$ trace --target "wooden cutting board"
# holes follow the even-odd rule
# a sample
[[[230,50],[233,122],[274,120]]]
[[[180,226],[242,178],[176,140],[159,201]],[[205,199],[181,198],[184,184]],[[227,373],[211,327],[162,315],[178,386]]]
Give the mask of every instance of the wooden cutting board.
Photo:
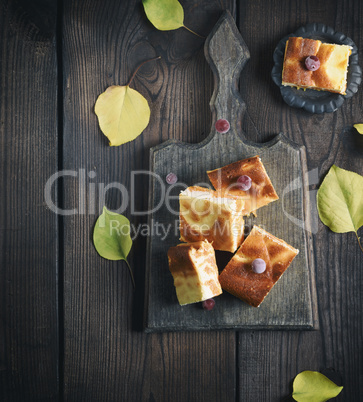
[[[215,80],[215,89],[210,103],[213,116],[213,124],[209,136],[199,144],[189,144],[170,140],[150,150],[150,170],[154,173],[150,181],[149,211],[153,211],[149,216],[149,224],[154,234],[149,237],[147,253],[145,311],[145,330],[149,332],[156,331],[242,329],[317,329],[316,293],[312,252],[311,234],[309,230],[309,201],[305,149],[280,134],[272,141],[262,144],[253,143],[246,140],[240,124],[246,106],[238,93],[238,80],[242,69],[249,58],[249,51],[240,34],[230,13],[226,11],[222,16],[207,39],[205,45],[205,55],[212,69]],[[183,306],[178,305],[172,276],[169,272],[167,254],[169,247],[179,244],[178,215],[179,207],[178,194],[188,186],[203,183],[210,185],[206,171],[255,155],[260,156],[280,199],[258,210],[257,217],[246,218],[246,226],[257,224],[301,251],[259,308],[252,307],[226,292],[216,298],[216,307],[210,312],[203,311],[201,303]],[[214,127],[215,121],[222,118],[230,121],[231,129],[225,134],[219,134]],[[218,264],[221,270],[231,257],[230,253],[216,252]],[[166,184],[165,178],[170,171],[177,175],[178,183],[172,186]],[[175,197],[170,201],[170,195]]]

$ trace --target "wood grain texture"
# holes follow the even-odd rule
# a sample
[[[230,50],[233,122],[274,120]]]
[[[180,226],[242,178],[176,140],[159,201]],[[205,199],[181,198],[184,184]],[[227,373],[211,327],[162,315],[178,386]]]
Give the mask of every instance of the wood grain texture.
[[[48,179],[57,169],[57,72],[55,38],[55,3],[34,4],[30,11],[24,2],[1,1],[0,7],[0,207],[0,400],[5,402],[42,401],[56,401],[58,397],[58,328],[57,305],[57,251],[58,247],[57,218],[48,208],[44,199],[44,187]]]
[[[304,150],[280,136],[264,145],[244,141],[245,135],[239,128],[245,106],[236,89],[236,84],[242,68],[249,58],[249,52],[229,13],[224,13],[206,41],[205,52],[215,76],[215,87],[211,102],[213,122],[223,117],[230,122],[231,129],[225,134],[218,134],[213,126],[205,142],[193,145],[170,141],[151,149],[150,166],[156,177],[151,177],[149,210],[154,212],[149,215],[149,224],[166,228],[170,233],[167,237],[157,234],[149,238],[147,264],[146,327],[149,331],[246,328],[264,329],[275,328],[310,329],[314,327],[313,310],[316,310],[316,301],[311,294],[310,272],[314,276],[313,261],[308,258],[310,238],[305,230],[306,220],[304,209],[306,195],[303,186],[306,163]],[[177,301],[172,277],[168,269],[167,250],[179,243],[179,216],[178,195],[181,190],[196,183],[201,183],[210,188],[206,172],[255,155],[260,156],[280,199],[257,211],[257,217],[246,219],[249,225],[256,224],[301,250],[291,266],[272,290],[267,299],[258,309],[252,308],[226,292],[217,299],[218,307],[206,315],[199,304],[180,307]],[[179,179],[176,185],[166,189],[162,182],[169,172],[174,172]],[[172,202],[164,191],[169,192],[173,197]]]
[[[141,330],[145,265],[146,233],[137,237],[130,257],[138,287],[133,295],[126,267],[121,263],[108,262],[98,257],[90,241],[93,225],[104,203],[98,185],[118,182],[131,189],[131,171],[148,168],[150,148],[168,139],[197,143],[206,138],[212,121],[209,104],[213,89],[213,76],[203,54],[203,41],[184,30],[160,33],[145,18],[140,1],[63,0],[64,6],[61,11],[63,48],[64,110],[64,168],[76,170],[77,176],[64,179],[65,208],[79,208],[78,215],[64,217],[64,311],[64,401],[228,401],[279,402],[292,393],[291,381],[298,372],[307,369],[326,371],[345,388],[336,401],[360,402],[363,389],[362,320],[363,258],[353,233],[335,235],[317,221],[313,235],[320,331],[261,331],[145,334]],[[0,0],[0,235],[0,401],[53,401],[58,399],[57,368],[58,343],[57,312],[57,218],[45,206],[43,193],[45,181],[57,170],[57,128],[55,22],[55,2],[50,0]],[[363,137],[355,133],[352,123],[362,122],[363,88],[334,114],[316,116],[287,106],[270,78],[273,49],[280,39],[306,23],[318,21],[334,27],[354,40],[361,54],[363,47],[363,8],[360,0],[343,1],[301,0],[290,2],[256,0],[230,1],[182,1],[185,11],[185,24],[206,37],[225,7],[237,16],[238,27],[252,55],[240,79],[240,92],[247,106],[241,125],[249,141],[263,142],[282,132],[291,140],[305,146],[311,180],[310,192],[313,200],[318,185],[332,164],[362,173]],[[134,141],[118,148],[110,148],[98,127],[93,108],[96,97],[110,85],[126,83],[139,62],[159,54],[163,60],[142,67],[133,84],[150,102],[152,119],[144,133]],[[149,176],[139,175],[135,185],[135,207],[137,211],[147,210]],[[105,203],[111,209],[119,208],[123,199],[118,189],[111,188],[106,192]],[[147,222],[147,215],[135,215],[127,208],[125,213],[138,228]],[[84,206],[90,196],[94,202]]]
[[[362,318],[362,304],[363,258],[353,234],[334,234],[316,220],[313,238],[315,251],[316,277],[320,324],[320,331],[312,333],[277,333],[269,334],[261,332],[239,333],[238,339],[240,401],[279,401],[292,392],[291,382],[297,373],[305,369],[320,370],[330,369],[330,373],[335,373],[335,380],[345,387],[337,401],[357,401],[361,399],[362,390],[363,360],[361,344],[363,335]],[[353,124],[362,120],[362,89],[334,113],[317,116],[297,109],[289,108],[282,100],[278,87],[274,85],[270,77],[273,50],[281,38],[309,22],[321,22],[343,32],[354,40],[359,50],[362,49],[362,28],[360,22],[363,17],[361,2],[332,1],[327,7],[326,2],[306,0],[287,4],[279,1],[261,2],[244,1],[239,4],[239,28],[251,54],[251,59],[246,68],[246,75],[241,76],[241,93],[248,106],[247,112],[260,135],[251,130],[248,139],[262,142],[279,132],[283,132],[297,143],[305,145],[311,181],[310,192],[314,201],[317,187],[333,163],[341,167],[362,174],[363,140],[352,129]]]
[[[139,235],[135,241],[129,258],[135,274],[136,290],[135,295],[124,263],[102,260],[92,246],[91,237],[94,223],[104,202],[110,210],[120,208],[123,198],[116,188],[107,191],[105,202],[100,195],[98,184],[122,183],[129,191],[132,185],[132,171],[148,168],[149,148],[171,137],[197,142],[204,138],[210,126],[209,100],[213,89],[213,78],[203,54],[203,41],[184,30],[160,33],[146,20],[140,1],[116,2],[92,1],[75,2],[66,0],[64,4],[63,32],[64,88],[64,169],[85,169],[85,201],[92,195],[92,184],[96,185],[96,207],[85,206],[84,213],[66,217],[64,221],[64,247],[65,251],[64,282],[65,317],[64,396],[67,401],[185,401],[234,400],[236,389],[235,333],[158,334],[146,335],[141,331],[145,266],[145,248],[147,234]],[[142,66],[132,85],[146,97],[151,107],[151,121],[144,133],[134,141],[111,149],[99,128],[93,109],[96,97],[110,85],[126,83],[139,62],[160,54],[162,60]],[[233,10],[233,1],[184,2],[186,25],[203,35],[207,35],[225,7]],[[139,174],[135,182],[135,198],[133,204],[137,212],[147,210],[148,176]],[[79,208],[79,183],[81,176],[67,178],[65,184],[65,208]],[[136,215],[129,204],[124,213],[138,229],[147,223],[147,215]],[[87,174],[94,171],[96,176],[91,179]]]

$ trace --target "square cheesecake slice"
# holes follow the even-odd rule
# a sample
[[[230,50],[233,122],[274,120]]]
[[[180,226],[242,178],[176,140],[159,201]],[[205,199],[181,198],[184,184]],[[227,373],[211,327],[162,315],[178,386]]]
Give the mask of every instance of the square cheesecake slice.
[[[213,190],[197,186],[192,186],[180,193],[179,197],[180,209],[180,241],[191,242],[204,240],[208,240],[216,250],[235,252],[243,240],[244,226],[243,214],[244,202],[241,198],[227,195],[223,195]]]
[[[262,162],[258,155],[250,158],[238,161],[224,167],[210,171],[207,171],[208,176],[215,189],[229,195],[241,197],[245,202],[243,214],[248,216],[251,212],[255,212],[259,208],[279,199],[279,198],[274,188]],[[242,191],[237,182],[238,178],[244,175],[251,177],[252,183],[251,188],[247,191]]]
[[[340,45],[327,43],[323,43],[319,40],[308,39],[300,37],[290,37],[286,43],[282,76],[282,85],[287,86],[292,86],[300,88],[307,88],[332,92],[346,95],[348,65],[352,47],[345,45]],[[320,66],[317,70],[313,71],[308,70],[305,65],[305,59],[309,56],[317,56],[320,62]]]
[[[219,295],[223,292],[218,279],[218,268],[216,264],[215,253],[211,244],[207,240],[198,242],[179,244],[178,246],[169,248],[168,253],[169,269],[173,276],[178,300],[180,305],[184,305],[203,301]]]
[[[254,307],[258,307],[270,291],[274,285],[289,266],[299,251],[288,244],[284,241],[276,237],[257,226],[254,226],[251,232],[233,257],[221,273],[219,278],[222,288],[237,297]],[[252,268],[252,262],[258,258],[264,259],[266,266],[266,270],[262,273],[255,273]]]

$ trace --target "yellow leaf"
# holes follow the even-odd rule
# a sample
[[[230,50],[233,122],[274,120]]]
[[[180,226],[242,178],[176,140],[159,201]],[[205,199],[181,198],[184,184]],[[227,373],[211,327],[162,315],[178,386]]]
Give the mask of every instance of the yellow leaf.
[[[321,373],[314,371],[303,371],[296,376],[293,383],[293,393],[292,395],[293,399],[299,402],[325,402],[332,398],[336,397],[341,392],[343,388],[342,386],[338,386]]]
[[[105,136],[109,139],[110,146],[117,146],[133,140],[142,133],[149,123],[150,117],[150,109],[147,101],[140,93],[126,85],[127,86],[109,86],[98,98],[95,105],[95,112],[98,117],[100,127]]]
[[[358,132],[359,134],[363,134],[363,124],[355,124],[354,127]]]

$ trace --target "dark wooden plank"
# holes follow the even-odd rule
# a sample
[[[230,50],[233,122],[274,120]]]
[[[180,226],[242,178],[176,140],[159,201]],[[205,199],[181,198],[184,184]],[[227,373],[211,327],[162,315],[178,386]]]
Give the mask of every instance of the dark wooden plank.
[[[291,381],[298,372],[308,369],[316,370],[333,369],[344,386],[344,390],[336,400],[343,401],[356,401],[361,399],[363,385],[361,379],[363,370],[362,341],[362,274],[363,259],[353,233],[341,235],[335,234],[321,224],[316,223],[313,236],[315,253],[317,293],[319,305],[320,331],[307,333],[283,332],[270,333],[260,332],[244,332],[238,334],[239,370],[239,392],[241,401],[280,401],[292,392]],[[281,131],[296,142],[305,145],[312,184],[309,189],[314,201],[316,187],[332,164],[363,174],[362,165],[363,143],[351,128],[353,123],[361,121],[362,89],[333,114],[313,115],[289,107],[283,102],[279,91],[270,78],[273,50],[281,38],[309,22],[322,22],[344,33],[355,41],[358,49],[362,49],[362,9],[359,1],[350,2],[334,1],[329,3],[319,0],[302,0],[288,4],[277,1],[266,2],[243,1],[239,11],[239,28],[251,52],[251,59],[246,68],[246,75],[241,75],[241,93],[248,106],[248,114],[254,123],[244,122],[246,127],[257,127],[259,135],[252,129],[248,130],[248,140],[265,141]]]
[[[304,150],[281,135],[264,145],[244,141],[245,135],[239,128],[241,115],[245,109],[242,99],[236,93],[236,86],[241,69],[248,60],[249,52],[230,14],[226,12],[221,18],[206,41],[205,53],[215,76],[215,87],[211,102],[213,113],[213,121],[224,118],[230,122],[231,128],[226,134],[219,134],[213,127],[207,139],[201,143],[193,145],[172,141],[160,145],[151,149],[151,168],[156,176],[151,181],[150,201],[149,210],[154,212],[150,214],[149,224],[169,229],[171,234],[164,239],[163,233],[148,238],[147,292],[146,303],[147,307],[146,326],[149,331],[215,329],[275,329],[279,328],[296,329],[313,329],[316,303],[311,294],[310,275],[314,275],[313,260],[308,257],[310,236],[306,229],[306,217],[304,212],[306,197],[303,185],[306,163]],[[268,297],[258,309],[252,307],[225,292],[217,299],[218,307],[206,315],[201,306],[191,305],[180,307],[177,301],[172,277],[169,272],[166,255],[168,248],[179,244],[178,197],[180,190],[196,183],[209,184],[206,172],[255,155],[260,156],[280,199],[257,211],[257,218],[247,218],[246,223],[263,227],[269,232],[298,248],[300,252],[291,266],[275,286]],[[174,199],[170,202],[167,193],[168,189],[163,183],[168,172],[174,172],[179,180],[171,193]],[[158,208],[162,199],[166,199],[164,204]]]
[[[94,1],[90,3],[65,0],[64,5],[63,41],[64,45],[64,169],[76,170],[78,178],[67,178],[65,185],[65,208],[79,208],[79,169],[85,169],[85,200],[90,195],[91,184],[119,182],[131,189],[131,172],[148,168],[149,148],[169,138],[182,139],[191,142],[200,142],[209,130],[211,117],[208,103],[213,90],[213,78],[203,54],[203,41],[184,30],[169,32],[159,32],[146,20],[140,1],[114,2]],[[65,400],[70,401],[155,401],[171,401],[235,400],[235,333],[158,334],[146,335],[141,331],[144,287],[146,235],[138,235],[129,258],[136,276],[136,290],[135,295],[124,263],[102,260],[93,248],[91,235],[94,223],[99,212],[99,192],[96,186],[96,209],[86,207],[84,213],[65,217],[65,269],[64,273],[65,323]],[[145,65],[139,72],[132,85],[147,98],[151,107],[151,121],[144,133],[134,141],[117,148],[110,148],[99,128],[93,108],[96,97],[110,85],[126,83],[139,62],[159,54],[163,60]],[[201,1],[197,3],[184,2],[185,24],[206,36],[221,14],[223,7],[233,9],[233,1]],[[136,182],[135,210],[142,211],[147,210],[148,175],[138,175]],[[120,191],[113,189],[106,194],[106,206],[115,209],[121,205]],[[135,226],[146,224],[148,215],[138,216],[132,213],[130,205],[125,212]],[[88,175],[92,170],[97,174],[92,179]]]
[[[0,3],[0,202],[0,248],[1,252],[0,275],[0,401],[56,401],[58,397],[58,328],[57,305],[57,216],[49,210],[44,198],[44,190],[47,180],[57,169],[57,71],[55,37],[56,2],[34,1],[31,5],[25,1],[4,1]]]

